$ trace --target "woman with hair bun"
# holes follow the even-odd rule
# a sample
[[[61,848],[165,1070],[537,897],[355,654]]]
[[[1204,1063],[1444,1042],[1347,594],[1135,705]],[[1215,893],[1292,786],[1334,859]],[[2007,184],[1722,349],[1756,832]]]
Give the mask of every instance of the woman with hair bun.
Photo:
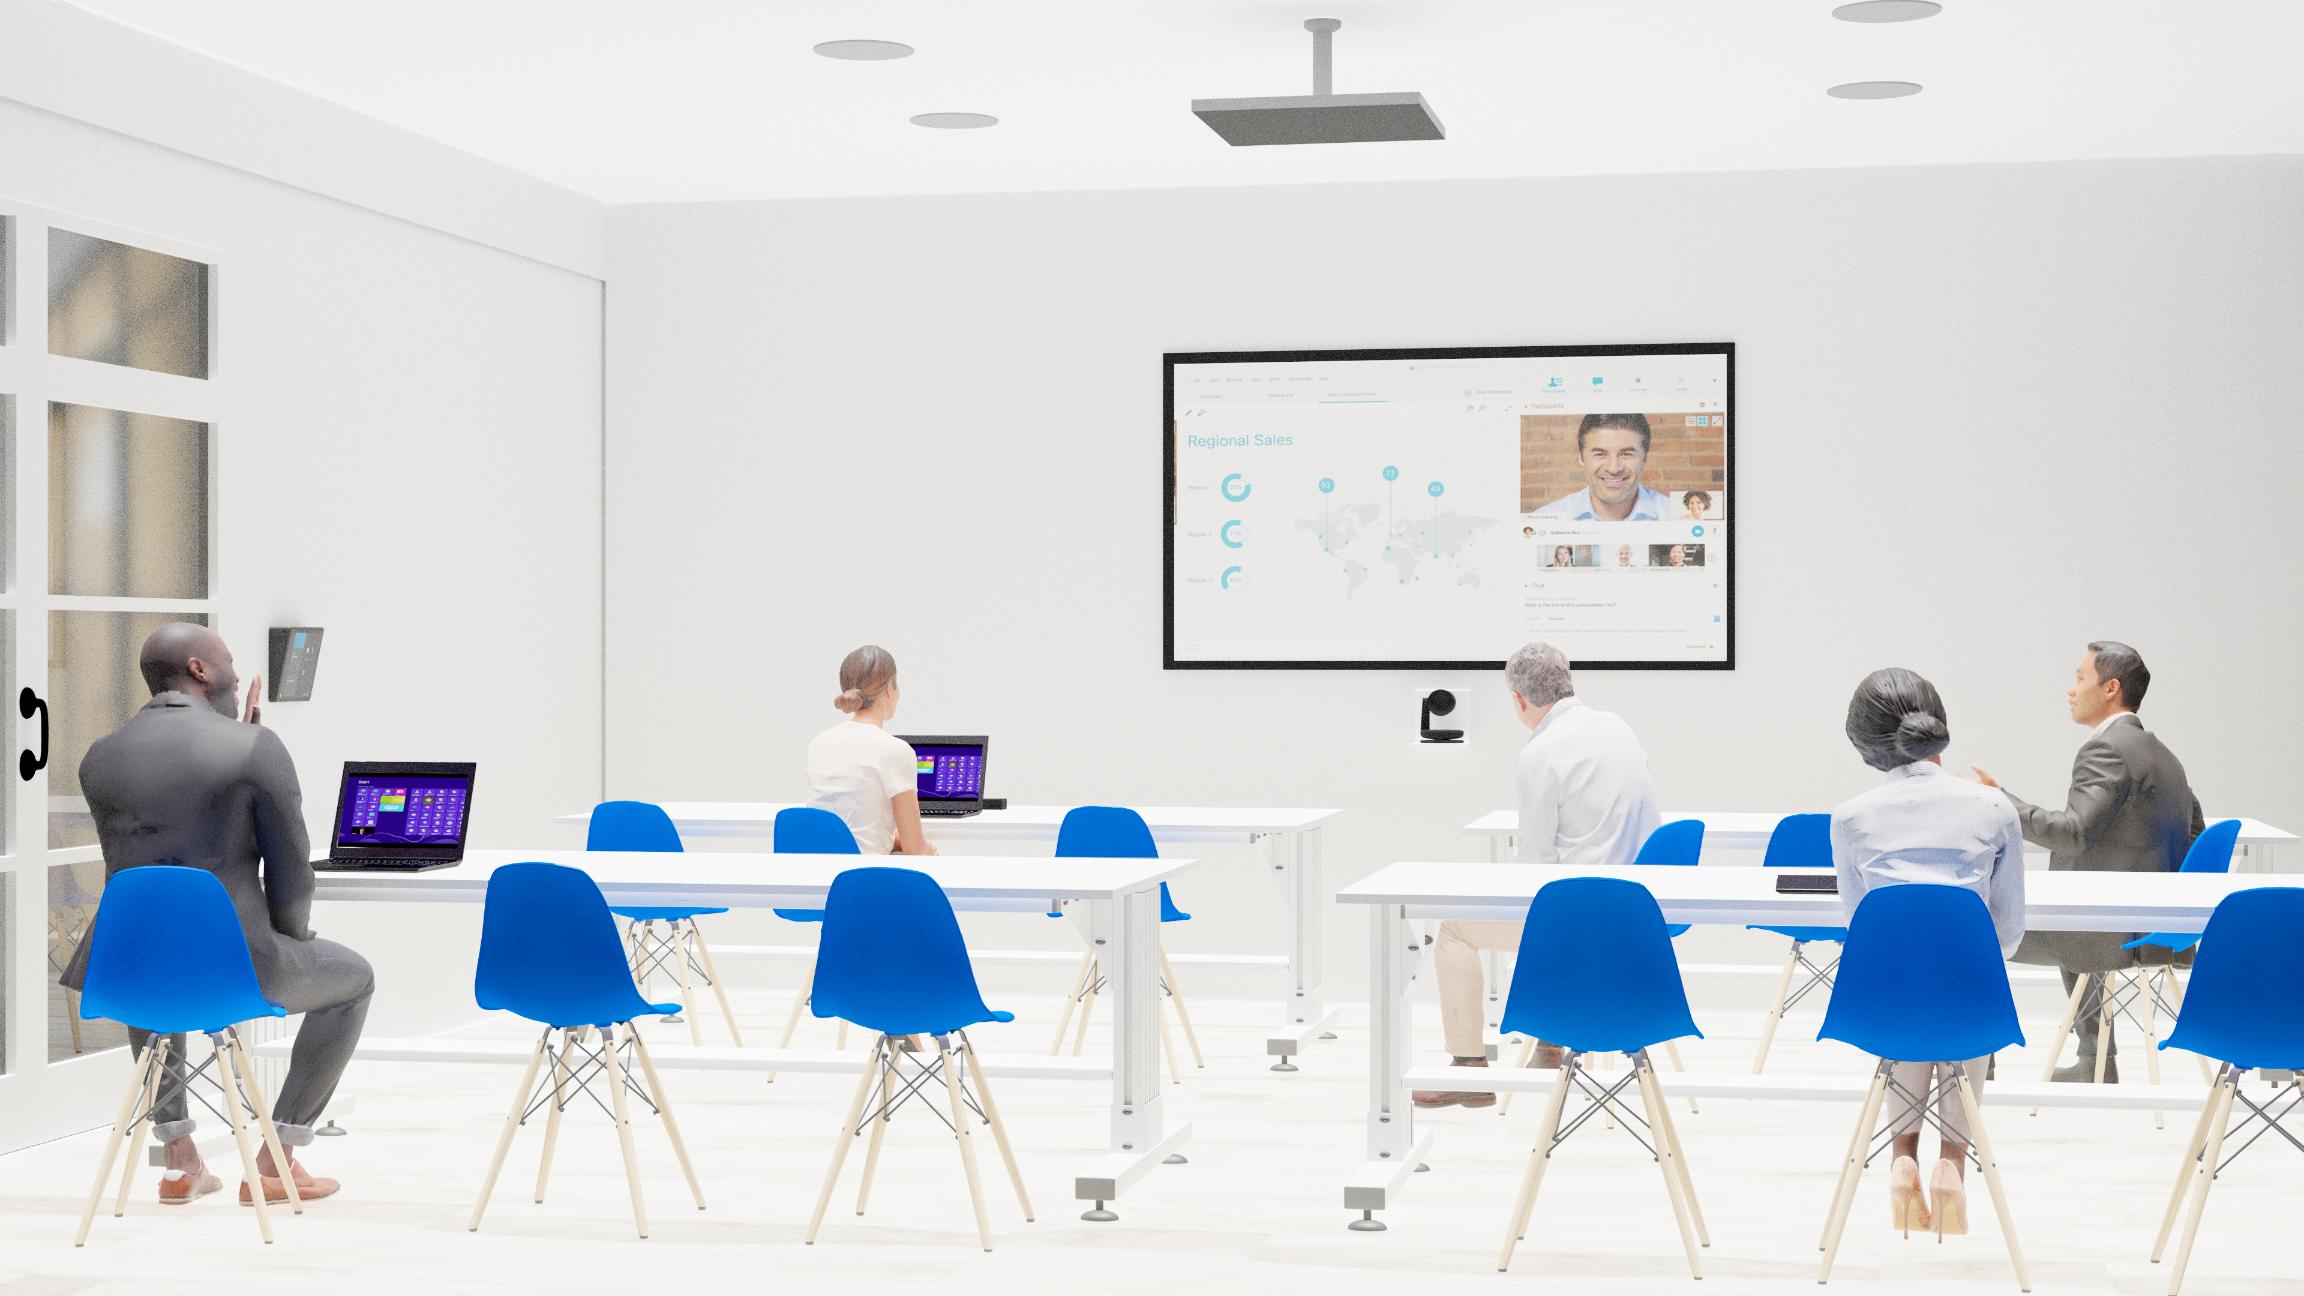
[[[1885,773],[1884,783],[1838,806],[1831,815],[1832,850],[1843,904],[1851,918],[1867,890],[1894,885],[1932,884],[1964,887],[1986,901],[2004,957],[2013,953],[2024,932],[2023,843],[2020,822],[2006,797],[1991,789],[1945,774],[1940,757],[1951,741],[1946,710],[1934,685],[1911,670],[1891,667],[1873,672],[1859,684],[1848,708],[1844,731],[1866,764]],[[1931,1092],[1941,1063],[1897,1063],[1888,1103],[1894,1155],[1890,1177],[1892,1224],[1905,1231],[1934,1228],[1940,1234],[1966,1233],[1964,1178],[1968,1141],[1956,1092],[1948,1083],[1937,1110],[1944,1139],[1923,1201],[1917,1163],[1921,1120],[1916,1096]],[[1961,1063],[1979,1094],[1985,1081],[1988,1058]],[[1928,952],[1913,950],[1912,976],[1928,976]]]
[[[833,810],[847,822],[865,854],[935,855],[936,851],[924,838],[918,803],[916,755],[910,746],[884,729],[900,699],[893,656],[875,644],[849,652],[840,665],[834,707],[850,717],[812,739],[807,756],[807,774],[814,804]]]

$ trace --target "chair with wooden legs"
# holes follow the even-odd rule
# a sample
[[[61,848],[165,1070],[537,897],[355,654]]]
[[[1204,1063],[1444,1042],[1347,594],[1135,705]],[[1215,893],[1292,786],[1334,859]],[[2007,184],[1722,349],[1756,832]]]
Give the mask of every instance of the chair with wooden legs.
[[[1847,928],[1839,926],[1787,926],[1752,924],[1746,930],[1767,932],[1790,939],[1790,945],[1764,1024],[1752,1066],[1752,1074],[1762,1074],[1777,1029],[1787,1011],[1820,989],[1829,992],[1838,962],[1837,955],[1820,964],[1808,948],[1813,945],[1839,945],[1846,940]],[[1827,874],[1835,872],[1830,839],[1830,815],[1826,813],[1789,814],[1770,832],[1762,867],[1796,869]]]
[[[817,807],[788,807],[777,812],[772,825],[772,850],[776,853],[860,855],[860,848],[848,824],[832,811]],[[810,1000],[816,959],[812,958],[801,976],[778,1048],[789,1048]],[[772,910],[780,919],[805,924],[821,924],[825,913],[820,909],[779,909]],[[846,1050],[849,1028],[844,1020],[837,1027],[837,1048]],[[777,1076],[771,1071],[766,1082],[773,1083]]]
[[[260,1017],[286,1017],[286,1011],[263,996],[237,912],[219,878],[203,869],[152,865],[123,869],[106,886],[94,925],[78,1012],[89,1019],[108,1019],[151,1034],[116,1114],[73,1244],[84,1246],[115,1161],[126,1153],[111,1214],[123,1216],[146,1128],[158,1106],[179,1089],[191,1095],[201,1083],[217,1090],[248,1184],[261,1184],[246,1116],[279,1169],[289,1164],[236,1023]],[[211,1057],[197,1066],[175,1052],[171,1037],[195,1033],[207,1036]],[[261,1238],[273,1242],[267,1194],[259,1189],[250,1199]],[[281,1174],[292,1212],[302,1214],[302,1202],[292,1175]]]
[[[1083,806],[1068,811],[1060,824],[1055,853],[1058,858],[1158,858],[1158,850],[1150,829],[1139,813],[1125,807]],[[1087,1039],[1090,1018],[1106,980],[1092,952],[1084,952],[1072,984],[1063,1001],[1049,1054],[1059,1053],[1076,1007],[1080,1014],[1071,1052],[1078,1057]],[[1173,1011],[1198,1069],[1206,1065],[1177,978],[1163,946],[1160,952],[1160,988],[1163,1004]],[[1160,884],[1161,924],[1191,921],[1192,915],[1177,908],[1166,882]],[[1172,1082],[1182,1081],[1165,1012],[1161,1019],[1161,1039]],[[1061,918],[1061,911],[1050,911],[1048,917]]]
[[[640,1015],[676,1015],[684,1005],[649,1002],[639,991],[620,950],[614,920],[595,882],[579,870],[546,863],[518,863],[499,868],[488,878],[474,995],[481,1009],[508,1011],[543,1026],[520,1081],[467,1227],[477,1232],[518,1129],[540,1111],[547,1115],[535,1200],[543,1203],[563,1111],[580,1097],[609,1114],[618,1135],[637,1233],[645,1239],[650,1231],[635,1149],[629,1101],[636,1099],[659,1116],[698,1210],[706,1205],[662,1083],[635,1022]],[[605,1100],[593,1087],[596,1080],[606,1089]]]
[[[1657,1044],[1684,1036],[1702,1037],[1690,1015],[1681,975],[1660,909],[1647,888],[1619,879],[1568,878],[1544,884],[1529,905],[1513,980],[1500,1026],[1503,1030],[1557,1042],[1567,1053],[1551,1092],[1506,1230],[1497,1268],[1507,1270],[1518,1243],[1525,1238],[1548,1163],[1560,1145],[1602,1113],[1609,1113],[1657,1162],[1693,1278],[1703,1278],[1698,1249],[1710,1241],[1684,1152],[1648,1052]],[[1620,1053],[1631,1064],[1621,1078],[1599,1079],[1586,1065],[1587,1056]],[[1585,1100],[1572,1116],[1565,1111],[1572,1090]],[[1637,1109],[1622,1097],[1627,1089],[1637,1089]]]
[[[1865,893],[1853,917],[1819,1039],[1846,1042],[1878,1060],[1844,1157],[1820,1242],[1819,1284],[1828,1281],[1865,1167],[1890,1147],[1894,1134],[1877,1129],[1896,1063],[1937,1063],[1926,1093],[1898,1093],[1916,1104],[1924,1122],[1937,1123],[1936,1105],[1947,1092],[1956,1095],[1968,1138],[1968,1159],[1980,1169],[1993,1203],[2020,1289],[2030,1291],[2027,1269],[1966,1062],[2024,1042],[1994,925],[1982,898],[1962,887],[1922,883],[1882,887]],[[1927,951],[1916,963],[1914,951]]]
[[[2304,926],[2304,888],[2264,887],[2231,893],[2212,912],[2202,939],[2188,997],[2168,1039],[2159,1047],[2185,1049],[2220,1063],[2209,1098],[2189,1139],[2149,1259],[2161,1262],[2188,1192],[2191,1200],[2167,1289],[2170,1296],[2179,1294],[2213,1182],[2227,1165],[2268,1132],[2304,1150],[2304,1143],[2283,1122],[2304,1106],[2304,1088],[2292,1074],[2304,1068],[2304,947],[2297,939]],[[2261,1104],[2240,1088],[2241,1077],[2250,1070],[2290,1071],[2289,1083]],[[2259,1123],[2259,1127],[2227,1155],[2226,1143]],[[2235,1105],[2248,1110],[2236,1126],[2231,1119]]]
[[[693,1006],[693,982],[700,981],[711,989],[736,1046],[743,1047],[742,1035],[696,918],[729,912],[724,906],[631,906],[611,906],[611,913],[626,921],[625,943],[628,966],[642,993],[658,973],[669,973],[679,988],[693,1044],[703,1044],[700,1024]],[[657,804],[635,801],[609,801],[596,806],[589,821],[586,850],[679,853],[685,848],[669,815]]]
[[[901,868],[865,867],[838,874],[828,895],[810,1006],[815,1016],[849,1021],[874,1035],[871,1057],[863,1068],[804,1238],[814,1244],[852,1142],[870,1132],[855,1214],[865,1213],[884,1135],[894,1115],[914,1100],[955,1135],[981,1248],[989,1253],[992,1241],[975,1149],[974,1126],[979,1121],[989,1129],[1027,1222],[1035,1217],[983,1066],[965,1030],[980,1023],[1013,1021],[1013,1015],[984,1005],[950,901],[928,875]],[[929,1086],[941,1084],[945,1110],[940,1110]],[[934,1039],[934,1052],[916,1046],[922,1036]]]
[[[2106,1039],[2115,1023],[2124,1018],[2145,1035],[2148,1080],[2156,1086],[2160,1081],[2158,1022],[2164,1012],[2172,1023],[2180,1014],[2185,990],[2177,960],[2199,945],[2201,933],[2152,932],[2122,945],[2124,951],[2135,951],[2140,961],[2136,966],[2080,976],[2076,981],[2041,1074],[2043,1083],[2052,1079],[2060,1057],[2062,1041],[2070,1035],[2093,986],[2096,990],[2099,1041]],[[2230,818],[2208,825],[2189,847],[2178,871],[2187,873],[2228,873],[2242,823]],[[2104,1083],[2110,1053],[2100,1045],[2094,1061],[2094,1083]],[[2211,1080],[2207,1058],[2195,1056],[2203,1080]],[[2165,1128],[2164,1112],[2154,1111],[2155,1128]],[[2157,962],[2141,962],[2149,954],[2157,957]]]

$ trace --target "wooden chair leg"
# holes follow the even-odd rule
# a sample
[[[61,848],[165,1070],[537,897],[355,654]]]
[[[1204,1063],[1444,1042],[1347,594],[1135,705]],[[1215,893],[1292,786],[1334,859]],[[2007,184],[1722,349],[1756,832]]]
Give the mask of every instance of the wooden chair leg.
[[[1082,1000],[1078,1024],[1073,1043],[1072,1056],[1080,1056],[1087,1037],[1094,1008],[1101,996],[1100,989],[1096,984],[1097,971],[1091,970],[1089,987]]]
[[[1681,1145],[1676,1124],[1663,1097],[1660,1079],[1651,1068],[1649,1075],[1651,1083],[1655,1085],[1658,1098],[1658,1109],[1663,1137],[1668,1144],[1674,1162],[1679,1172],[1683,1198],[1687,1203],[1699,1245],[1708,1248],[1711,1244],[1707,1225],[1696,1194],[1691,1167]]]
[[[301,1194],[291,1169],[292,1159],[281,1144],[267,1099],[258,1082],[252,1060],[234,1026],[226,1030],[225,1037],[230,1047],[230,1061],[247,1098],[252,1121],[281,1176],[293,1215],[302,1215]]]
[[[1838,1180],[1822,1243],[1822,1258],[1817,1280],[1820,1285],[1828,1280],[1860,1180],[1888,1082],[1889,1063],[1883,1061],[1879,1065],[1860,1111],[1857,1128]]]
[[[1071,989],[1064,998],[1054,1036],[1049,1049],[1049,1056],[1057,1056],[1063,1045],[1068,1027],[1075,1009],[1082,1001],[1090,984],[1096,962],[1092,953],[1084,952]]]
[[[136,1068],[119,1106],[74,1239],[74,1247],[84,1247],[105,1188],[110,1180],[112,1168],[133,1128],[140,1128],[143,1123],[139,1118],[131,1125],[131,1118],[138,1116],[139,1098],[151,1088],[150,1080],[154,1067],[166,1049],[166,1037],[155,1035],[138,1057]]]
[[[245,1181],[252,1187],[251,1199],[260,1234],[267,1245],[273,1241],[267,1193],[264,1189],[247,1128],[242,1119],[242,1108],[246,1101],[228,1060],[220,1057],[215,1068],[217,1078],[223,1088],[223,1107],[244,1172]],[[212,1047],[220,1054],[228,1052],[229,1046],[220,1034],[210,1034],[209,1039]]]
[[[1982,1120],[1973,1085],[1964,1066],[1956,1068],[1956,1083],[1963,1114],[2004,1238],[2021,1291],[2030,1292],[2029,1277],[1989,1136]],[[2100,1037],[2099,1049],[2104,1046]]]
[[[946,1086],[952,1121],[968,1186],[982,1249],[987,1253],[992,1250],[988,1219],[973,1145],[971,1125],[961,1094],[959,1078],[955,1073],[960,1063],[951,1050],[948,1037],[939,1037],[937,1042],[942,1061],[941,1076]]]
[[[124,1216],[137,1159],[136,1152],[142,1147],[145,1132],[149,1125],[159,1088],[165,1077],[165,1054],[159,1064],[151,1068],[146,1079],[146,1086],[140,1099],[134,1124],[124,1144],[129,1153],[123,1160],[122,1172],[112,1213],[115,1218]]]
[[[689,920],[677,919],[668,923],[665,940],[675,982],[681,995],[681,1015],[689,1026],[693,1045],[701,1047],[700,1006],[696,1003],[689,973],[690,954],[687,944],[687,932],[690,926]]]
[[[1766,1017],[1752,1067],[1752,1074],[1761,1074],[1772,1045],[1773,1036],[1785,1012],[1791,981],[1797,968],[1802,951],[1802,942],[1794,941],[1791,945],[1777,984],[1770,1009]]]
[[[545,1200],[565,1104],[573,1098],[570,1061],[580,1032],[576,1027],[562,1031],[563,1041],[550,1074],[552,1094],[548,1107],[537,1179],[533,1199],[535,1203],[542,1204]]]
[[[2058,1064],[2065,1039],[2072,1033],[2089,984],[2089,976],[2083,973],[2077,979],[2056,1032],[2051,1036],[2046,1058],[2039,1079],[2044,1083],[2052,1081]],[[2038,1116],[2040,1108],[2036,1107],[2029,1112],[2034,1118]]]
[[[1632,1059],[1636,1086],[1639,1090],[1655,1140],[1657,1159],[1693,1278],[1700,1281],[1703,1277],[1697,1242],[1682,1191],[1683,1185],[1670,1140],[1661,1136],[1669,1117],[1662,1112],[1665,1101],[1655,1081],[1652,1065],[1644,1054]]]
[[[649,1094],[661,1117],[670,1143],[698,1210],[707,1209],[699,1181],[686,1150],[667,1092],[661,1081],[637,1025],[627,1024],[627,1030]]]
[[[638,1170],[635,1143],[629,1114],[624,1071],[621,1062],[617,1027],[612,1025],[603,1032],[605,1079],[611,1089],[612,1105],[638,1236],[644,1239],[649,1236],[649,1227]],[[634,1028],[626,1022],[622,1028],[629,1033]]]
[[[850,1144],[858,1132],[858,1124],[876,1074],[876,1060],[867,1060],[861,1072],[848,1114],[841,1127],[839,1137],[809,1225],[803,1243],[812,1245],[816,1238]],[[889,1047],[888,1037],[882,1035],[874,1045],[876,1059],[880,1050]]]
[[[2133,979],[2140,988],[2144,1006],[2144,1027],[2146,1031],[2148,1082],[2156,1088],[2161,1082],[2158,1041],[2157,1010],[2158,992],[2152,981],[2152,973],[2148,968],[2135,974]],[[2153,1115],[2155,1130],[2165,1129],[2165,1116],[2163,1111],[2155,1109]]]
[[[894,1069],[899,1057],[899,1052],[890,1041],[875,1049],[874,1057],[866,1066],[878,1070],[880,1081],[871,1122],[872,1126],[854,1213],[861,1217],[866,1211],[885,1132],[891,1117],[890,1104],[894,1094]]]
[[[1196,1068],[1204,1069],[1205,1062],[1192,1025],[1179,980],[1173,970],[1163,946],[1160,950],[1161,975],[1191,1053],[1194,1058]]]
[[[534,1088],[537,1075],[544,1062],[551,1032],[546,1030],[539,1038],[530,1058],[499,1137],[498,1144],[485,1176],[481,1192],[468,1222],[468,1230],[477,1232],[525,1109],[529,1096]]]
[[[708,979],[735,1046],[740,1048],[744,1046],[737,1020],[729,1001],[724,986],[699,925],[691,922],[690,933],[696,954]]]
[[[72,1050],[76,1056],[84,1052],[81,1018],[79,1011],[80,992],[67,988],[65,992],[65,1006]]]
[[[1538,1045],[1536,1039],[1532,1036],[1525,1039],[1519,1058],[1514,1064],[1514,1069],[1532,1069]],[[1498,1109],[1499,1118],[1508,1115],[1515,1095],[1512,1091],[1499,1094]]]
[[[2186,1193],[2199,1169],[2200,1157],[2222,1096],[2223,1074],[2220,1070],[2188,1140],[2150,1257],[2152,1263],[2160,1263],[2182,1207]]]
[[[1035,1216],[1019,1168],[982,1064],[966,1035],[962,1031],[958,1036],[960,1050],[965,1059],[987,1122],[1027,1222],[1034,1222]]]
[[[2170,1276],[2168,1290],[2169,1296],[2178,1296],[2214,1180],[2241,1073],[2235,1070],[2227,1076],[2215,1095],[2216,1118],[2204,1149],[2184,1232]]]
[[[1666,1054],[1676,1072],[1684,1072],[1685,1068],[1677,1049],[1676,1042],[1667,1042],[1664,1046]],[[1698,1102],[1694,1097],[1689,1097],[1688,1104],[1692,1114],[1700,1114],[1700,1108]]]
[[[1568,1092],[1572,1085],[1577,1059],[1572,1055],[1565,1058],[1547,1104],[1523,1177],[1520,1191],[1507,1227],[1497,1266],[1499,1272],[1507,1271],[1518,1242],[1524,1237],[1550,1157]]]
[[[2093,1083],[2101,1085],[2105,1080],[2112,1041],[2112,1022],[2109,1016],[2113,972],[2094,974],[2098,990],[2098,1022],[2099,1030],[2093,1068]]]

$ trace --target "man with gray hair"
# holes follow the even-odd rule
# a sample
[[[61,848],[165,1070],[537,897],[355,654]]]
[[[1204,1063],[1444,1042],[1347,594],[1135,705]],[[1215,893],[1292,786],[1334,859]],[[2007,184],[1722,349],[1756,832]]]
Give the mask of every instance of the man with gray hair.
[[[1576,697],[1569,661],[1558,648],[1541,642],[1524,645],[1507,663],[1507,681],[1516,715],[1532,734],[1516,761],[1519,814],[1518,859],[1526,863],[1582,868],[1628,865],[1661,820],[1647,756],[1629,726],[1614,714],[1585,707]],[[1456,1066],[1486,1066],[1481,950],[1518,948],[1523,924],[1506,921],[1448,921],[1440,926],[1434,953],[1446,1043]],[[1420,1091],[1413,1096],[1418,1107],[1493,1106],[1493,1092]],[[1557,1068],[1562,1058],[1557,1046],[1541,1044],[1537,1065]]]

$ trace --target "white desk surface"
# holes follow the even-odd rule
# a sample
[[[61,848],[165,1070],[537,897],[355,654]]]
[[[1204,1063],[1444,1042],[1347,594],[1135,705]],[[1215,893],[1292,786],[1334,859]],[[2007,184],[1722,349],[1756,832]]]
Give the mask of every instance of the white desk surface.
[[[1645,866],[1596,869],[1562,869],[1519,864],[1402,862],[1388,865],[1338,893],[1339,902],[1407,906],[1412,916],[1517,917],[1544,884],[1566,877],[1611,877],[1638,882],[1654,894],[1668,922],[1837,926],[1847,921],[1840,897],[1832,894],[1779,894],[1774,888],[1778,871],[1746,868]],[[2136,932],[2201,930],[2214,906],[2229,893],[2265,885],[2265,875],[2032,871],[2026,875],[2026,927],[2032,930]]]
[[[1737,847],[1763,846],[1776,825],[1791,812],[1673,812],[1662,815],[1665,823],[1687,818],[1705,821],[1707,846],[1716,843]],[[1464,827],[1464,833],[1479,836],[1510,836],[1518,833],[1518,815],[1516,810],[1499,810],[1488,813]],[[2298,836],[2255,819],[2241,818],[2240,844],[2282,844],[2296,841]],[[2212,823],[2225,816],[2208,815],[2207,820]]]
[[[1174,841],[1241,841],[1257,835],[1300,832],[1321,827],[1343,812],[1333,809],[1249,807],[1177,807],[1143,806],[1135,807],[1159,839]],[[1024,805],[962,817],[927,817],[922,821],[927,835],[936,839],[1053,840],[1070,806]],[[772,831],[774,816],[793,803],[733,802],[662,802],[662,807],[682,832],[705,836],[766,836]],[[588,825],[591,811],[555,816],[555,824]]]
[[[1148,889],[1189,869],[1195,861],[1178,858],[1136,859],[964,856],[905,857],[752,853],[590,852],[578,849],[472,850],[460,866],[420,873],[318,871],[315,898],[329,900],[482,901],[489,877],[497,867],[524,861],[544,861],[581,869],[593,877],[611,904],[795,906],[822,900],[838,873],[861,866],[900,866],[930,875],[953,901],[1016,901],[1042,905],[1049,898],[1105,900]]]

